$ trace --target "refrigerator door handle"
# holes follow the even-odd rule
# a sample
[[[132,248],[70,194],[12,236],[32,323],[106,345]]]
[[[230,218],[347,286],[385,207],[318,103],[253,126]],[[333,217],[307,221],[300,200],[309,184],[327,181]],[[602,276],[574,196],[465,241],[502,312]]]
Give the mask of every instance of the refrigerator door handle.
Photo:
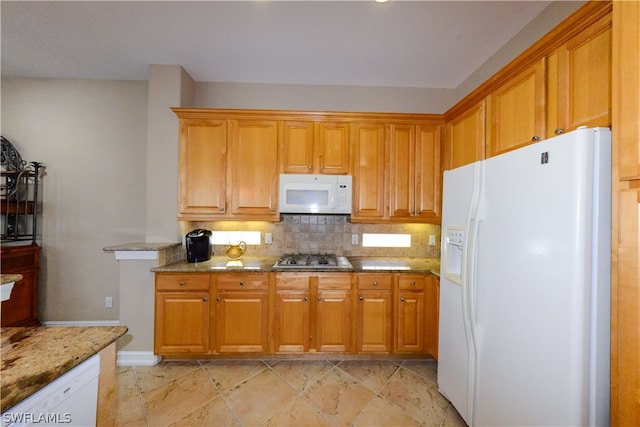
[[[480,204],[482,188],[482,164],[477,164],[474,170],[474,180],[472,193],[466,221],[467,238],[465,240],[464,252],[465,250],[464,262],[462,294],[462,305],[464,320],[464,327],[469,355],[468,360],[468,369],[469,371],[467,393],[467,406],[469,409],[469,425],[474,426],[475,381],[476,377],[477,356],[475,314],[475,292],[476,266],[478,222],[478,213]]]

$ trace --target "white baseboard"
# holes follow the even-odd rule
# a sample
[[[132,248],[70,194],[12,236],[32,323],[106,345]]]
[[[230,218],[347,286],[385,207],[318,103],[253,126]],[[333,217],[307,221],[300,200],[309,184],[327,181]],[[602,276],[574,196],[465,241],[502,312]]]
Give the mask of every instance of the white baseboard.
[[[158,364],[162,359],[162,357],[157,355],[150,351],[118,351],[117,353],[116,366],[154,366]]]
[[[93,321],[41,321],[41,325],[48,327],[67,327],[80,326],[84,327],[91,326],[120,326],[120,320],[95,320]]]

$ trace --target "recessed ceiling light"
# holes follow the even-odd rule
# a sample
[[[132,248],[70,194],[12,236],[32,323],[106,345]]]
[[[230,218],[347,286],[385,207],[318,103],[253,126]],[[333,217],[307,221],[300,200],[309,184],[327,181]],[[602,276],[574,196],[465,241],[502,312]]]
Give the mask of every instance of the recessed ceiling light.
[[[389,1],[390,0],[373,0],[377,3],[385,3]]]

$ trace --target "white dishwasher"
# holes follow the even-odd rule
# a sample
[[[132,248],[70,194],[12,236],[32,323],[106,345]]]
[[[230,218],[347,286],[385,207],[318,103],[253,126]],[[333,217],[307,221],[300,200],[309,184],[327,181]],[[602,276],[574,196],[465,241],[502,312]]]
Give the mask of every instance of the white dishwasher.
[[[96,425],[96,419],[100,362],[99,356],[96,354],[16,405],[2,414],[2,427],[36,426],[73,426],[84,427]]]

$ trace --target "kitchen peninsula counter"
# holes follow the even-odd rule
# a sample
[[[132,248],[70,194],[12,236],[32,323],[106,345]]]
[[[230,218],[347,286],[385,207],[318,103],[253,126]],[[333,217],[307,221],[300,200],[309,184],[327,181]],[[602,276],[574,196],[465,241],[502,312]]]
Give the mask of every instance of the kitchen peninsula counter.
[[[108,347],[127,332],[127,327],[123,326],[113,327],[6,327],[0,329],[0,356],[1,360],[0,379],[1,398],[0,412],[4,412],[99,352]],[[101,374],[103,368],[101,359]]]
[[[273,268],[279,257],[274,256],[254,257],[243,257],[241,262],[234,261],[230,263],[228,258],[219,256],[203,262],[189,263],[185,260],[157,267],[151,268],[151,272],[178,273],[231,272],[307,272],[311,271],[320,272],[394,272],[417,273],[432,273],[439,276],[440,264],[439,258],[390,257],[373,257],[347,256],[354,268],[329,268],[325,269],[313,268],[297,268],[293,269],[281,268]]]

